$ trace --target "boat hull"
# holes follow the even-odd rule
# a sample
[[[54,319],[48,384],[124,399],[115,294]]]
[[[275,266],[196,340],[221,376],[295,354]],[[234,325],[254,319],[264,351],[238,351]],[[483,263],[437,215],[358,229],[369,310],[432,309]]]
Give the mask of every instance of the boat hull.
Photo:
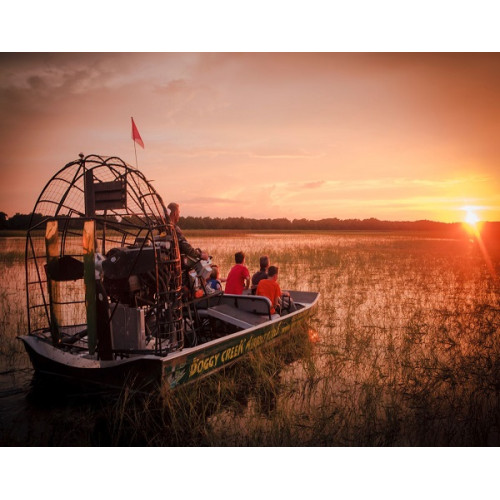
[[[121,388],[127,383],[141,389],[149,388],[153,385],[164,384],[171,388],[197,380],[233,363],[250,352],[278,340],[293,331],[297,324],[307,318],[312,307],[318,299],[319,294],[310,293],[310,302],[305,303],[303,307],[287,315],[197,346],[184,349],[161,357],[150,354],[129,356],[129,358],[109,361],[79,357],[56,348],[46,341],[31,335],[21,337],[36,372],[40,373],[103,386]]]
[[[59,350],[49,345],[34,336],[21,337],[34,369],[37,374],[60,378],[67,381],[89,384],[113,388],[121,388],[128,384],[138,389],[145,389],[161,382],[163,370],[163,359],[152,355],[130,358],[126,362],[114,361],[103,362],[97,360],[83,364],[78,362],[78,358],[68,355],[68,359],[61,359]]]
[[[210,342],[197,348],[187,349],[170,359],[165,358],[163,366],[163,381],[172,388],[182,384],[189,383],[212,373],[235,362],[248,353],[263,346],[274,342],[291,333],[297,325],[307,318],[310,308],[297,311],[292,314],[228,336],[222,339]]]

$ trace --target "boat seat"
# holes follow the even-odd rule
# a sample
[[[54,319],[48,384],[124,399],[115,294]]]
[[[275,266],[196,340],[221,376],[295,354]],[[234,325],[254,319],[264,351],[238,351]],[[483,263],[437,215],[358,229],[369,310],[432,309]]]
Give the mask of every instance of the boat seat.
[[[222,321],[244,329],[252,327],[270,320],[269,316],[257,314],[243,310],[228,304],[223,303],[215,306],[210,307],[206,310],[206,314],[211,317],[216,318]]]
[[[220,304],[226,304],[236,308],[239,310],[244,311],[258,315],[263,315],[267,316],[267,319],[271,319],[271,302],[268,297],[262,296],[246,295],[224,294],[220,300]]]

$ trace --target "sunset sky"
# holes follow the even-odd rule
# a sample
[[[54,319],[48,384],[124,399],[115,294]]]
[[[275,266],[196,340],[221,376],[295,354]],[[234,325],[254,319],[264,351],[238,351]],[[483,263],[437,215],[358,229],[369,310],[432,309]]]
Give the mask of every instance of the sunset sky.
[[[428,219],[448,222],[465,220],[466,207],[474,207],[481,220],[500,220],[500,55],[496,53],[475,54],[361,53],[34,53],[3,53],[0,62],[1,157],[0,210],[9,214],[30,212],[42,188],[56,171],[77,158],[79,153],[118,156],[135,166],[130,116],[134,118],[146,148],[137,147],[138,166],[153,183],[164,200],[180,202],[182,215],[222,217],[235,216],[262,218],[375,218],[387,220],[411,220]]]

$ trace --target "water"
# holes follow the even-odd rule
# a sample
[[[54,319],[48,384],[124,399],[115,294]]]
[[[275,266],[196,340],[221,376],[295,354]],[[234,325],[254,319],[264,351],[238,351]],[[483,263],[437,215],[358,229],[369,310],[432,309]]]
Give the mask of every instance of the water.
[[[280,269],[279,279],[282,289],[320,290],[321,298],[306,328],[318,342],[275,348],[279,356],[247,360],[236,367],[189,388],[157,398],[82,392],[71,387],[57,393],[35,381],[26,355],[16,336],[26,331],[23,260],[14,256],[24,250],[24,240],[2,240],[2,251],[8,255],[2,265],[3,284],[0,293],[1,358],[0,391],[0,444],[58,445],[142,444],[329,445],[426,445],[499,445],[500,329],[500,253],[498,237],[483,238],[482,246],[475,238],[417,233],[333,233],[310,232],[285,234],[226,232],[221,236],[207,231],[187,233],[192,246],[207,249],[221,269],[221,276],[227,276],[236,251],[243,250],[251,273],[257,270],[260,255],[267,254]],[[138,423],[147,421],[156,432],[146,434]]]

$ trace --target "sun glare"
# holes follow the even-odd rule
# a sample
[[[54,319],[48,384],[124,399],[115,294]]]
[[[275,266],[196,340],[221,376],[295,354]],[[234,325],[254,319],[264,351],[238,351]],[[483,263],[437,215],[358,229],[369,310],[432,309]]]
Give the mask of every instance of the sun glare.
[[[484,221],[481,222],[476,212],[482,208],[480,207],[465,206],[463,209],[466,213],[463,225],[466,231],[471,237],[470,242],[477,242],[487,266],[492,276],[497,279],[496,272],[481,234],[484,223]]]

